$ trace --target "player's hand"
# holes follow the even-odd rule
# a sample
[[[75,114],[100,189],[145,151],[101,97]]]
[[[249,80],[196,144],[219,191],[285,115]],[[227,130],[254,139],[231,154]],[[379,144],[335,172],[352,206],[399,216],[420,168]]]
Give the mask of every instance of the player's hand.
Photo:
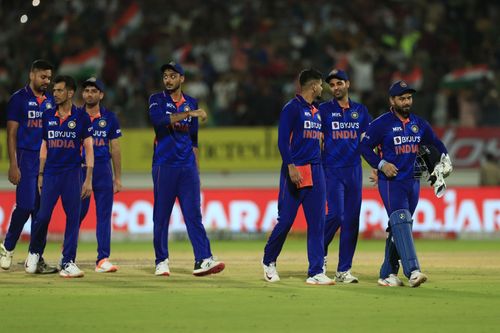
[[[205,121],[207,118],[208,117],[206,112],[202,109],[199,109],[195,110],[189,111],[189,115],[192,117],[196,117],[200,119],[201,121]]]
[[[376,169],[372,169],[371,172],[371,176],[370,174],[369,179],[372,184],[372,186],[376,186],[378,183],[378,174]]]
[[[292,182],[297,186],[299,186],[303,178],[299,171],[294,164],[289,164],[288,167],[289,175]]]
[[[115,194],[121,191],[122,189],[122,183],[120,179],[114,179],[113,186],[113,193]]]
[[[20,170],[18,166],[10,166],[8,172],[8,178],[9,180],[12,184],[17,186],[19,183],[21,178],[21,174]]]
[[[92,181],[87,179],[86,179],[84,183],[83,184],[81,194],[81,199],[89,198],[92,192]]]
[[[40,195],[41,193],[43,181],[43,174],[39,174],[38,179],[38,189]]]
[[[389,178],[396,177],[398,173],[398,169],[394,164],[387,162],[382,166],[381,171]]]

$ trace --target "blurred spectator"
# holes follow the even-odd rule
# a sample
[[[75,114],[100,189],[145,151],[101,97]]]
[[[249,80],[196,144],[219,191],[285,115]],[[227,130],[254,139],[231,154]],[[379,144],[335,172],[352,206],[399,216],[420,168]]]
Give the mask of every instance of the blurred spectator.
[[[497,157],[491,152],[485,151],[484,158],[481,164],[480,171],[480,186],[500,186],[500,165]]]
[[[283,103],[295,94],[295,73],[302,68],[313,67],[327,73],[334,67],[346,70],[353,79],[351,94],[365,104],[374,117],[386,110],[386,91],[391,82],[402,78],[416,86],[420,96],[414,110],[439,125],[455,124],[463,126],[500,125],[500,105],[498,93],[500,89],[500,16],[498,1],[437,0],[376,2],[367,0],[334,2],[326,0],[236,0],[232,1],[204,0],[170,1],[165,11],[165,2],[160,0],[73,0],[56,2],[44,1],[34,8],[29,1],[0,1],[0,105],[18,87],[24,85],[30,63],[37,58],[45,58],[82,81],[91,74],[101,77],[107,86],[107,105],[117,112],[123,126],[148,126],[147,109],[148,94],[160,87],[159,66],[169,60],[181,61],[190,77],[186,89],[206,105],[212,118],[209,126],[275,126]],[[480,76],[459,87],[456,73],[476,73],[479,67]],[[28,14],[28,21],[22,25],[20,18],[22,14]],[[88,52],[97,49],[98,53]]]

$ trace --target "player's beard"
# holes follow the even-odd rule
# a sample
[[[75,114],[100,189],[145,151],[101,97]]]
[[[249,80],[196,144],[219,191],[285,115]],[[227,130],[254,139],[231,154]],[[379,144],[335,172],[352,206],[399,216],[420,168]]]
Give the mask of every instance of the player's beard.
[[[166,91],[170,94],[171,94],[177,91],[180,87],[180,83],[176,85],[174,85],[170,88],[166,86]]]
[[[393,106],[394,111],[400,115],[404,118],[409,118],[411,107],[411,106],[404,107],[400,107],[396,105]]]
[[[33,87],[36,92],[42,94],[46,92],[48,88],[48,84],[42,84],[40,85],[34,85],[34,87]]]

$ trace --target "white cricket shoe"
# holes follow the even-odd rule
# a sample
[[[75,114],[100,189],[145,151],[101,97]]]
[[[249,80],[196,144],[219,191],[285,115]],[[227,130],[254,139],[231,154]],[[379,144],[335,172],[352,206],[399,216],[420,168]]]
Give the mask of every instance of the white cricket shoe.
[[[412,272],[410,277],[409,282],[410,287],[417,287],[419,286],[427,280],[427,276],[419,271],[417,270],[416,270]]]
[[[0,266],[2,269],[7,270],[9,269],[12,263],[12,259],[14,252],[15,251],[7,251],[3,243],[1,244],[0,245]]]
[[[84,272],[78,268],[78,266],[73,262],[69,262],[65,264],[63,268],[59,273],[60,276],[66,278],[79,278],[84,276]]]
[[[105,259],[101,259],[96,266],[95,271],[95,272],[100,273],[108,273],[115,272],[118,270],[118,266],[115,265],[110,262],[108,258],[103,258]]]
[[[203,276],[211,274],[215,274],[219,273],[223,271],[225,267],[225,263],[217,261],[214,257],[210,257],[202,260],[196,261],[195,262],[193,273],[193,275],[198,276]]]
[[[269,282],[275,282],[280,281],[280,278],[277,271],[275,262],[272,262],[268,265],[264,265],[266,264],[262,263],[262,266],[264,270],[264,279]]]
[[[360,280],[356,277],[352,275],[350,270],[342,272],[337,272],[335,276],[336,278],[336,282],[347,283],[358,283],[359,281]]]
[[[334,280],[331,279],[323,273],[319,273],[312,277],[308,277],[306,281],[307,284],[314,285],[334,285],[336,284]]]
[[[327,270],[327,258],[325,255],[322,269],[323,270],[323,274],[326,274]]]
[[[159,263],[156,265],[156,269],[154,274],[157,276],[170,276],[170,272],[168,262],[169,264],[169,260],[168,258],[163,261]]]
[[[33,274],[34,274],[37,272],[38,264],[40,257],[41,256],[37,253],[33,253],[29,252],[28,255],[28,256],[25,262],[25,269],[26,273]]]
[[[398,278],[398,276],[394,274],[391,274],[386,278],[385,279],[379,278],[377,283],[381,286],[395,287],[404,285],[402,281]]]

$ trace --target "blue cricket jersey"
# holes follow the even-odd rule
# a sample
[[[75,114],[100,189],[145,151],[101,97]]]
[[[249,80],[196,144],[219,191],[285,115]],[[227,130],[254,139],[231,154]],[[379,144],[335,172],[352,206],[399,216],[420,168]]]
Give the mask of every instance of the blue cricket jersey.
[[[323,165],[333,167],[346,167],[359,165],[361,162],[359,146],[361,134],[365,132],[372,119],[367,109],[363,104],[357,103],[349,99],[349,106],[345,109],[341,107],[335,98],[330,101],[322,103],[319,107],[322,123],[322,129],[324,136],[324,148],[322,156]]]
[[[401,180],[414,178],[414,164],[421,144],[428,145],[434,145],[440,153],[447,153],[445,146],[436,136],[428,122],[414,114],[410,114],[409,118],[404,121],[400,120],[391,110],[380,116],[370,124],[360,145],[362,155],[373,168],[377,168],[382,159],[395,165],[399,169],[397,177],[387,178],[383,172],[379,171],[378,175],[380,179],[389,180]],[[378,148],[378,156],[372,149]]]
[[[96,162],[105,162],[109,161],[111,157],[110,150],[110,141],[117,138],[121,137],[122,135],[120,126],[115,114],[104,107],[100,105],[100,112],[94,117],[90,117],[92,128],[93,145],[94,153],[94,158]],[[83,150],[82,154],[84,163],[85,161],[85,155]],[[85,105],[81,109],[86,113]]]
[[[153,124],[156,136],[154,145],[153,166],[158,165],[166,165],[176,167],[196,166],[195,156],[193,152],[193,147],[198,147],[198,118],[189,117],[181,121],[174,123],[170,123],[170,114],[189,111],[198,109],[197,99],[182,93],[183,98],[176,104],[165,90],[158,93],[151,95],[149,101],[149,117]]]
[[[284,165],[294,164],[299,166],[309,164],[321,164],[320,140],[322,136],[321,128],[322,126],[320,113],[314,104],[309,104],[301,95],[296,95],[296,97],[290,100],[281,111],[278,130],[278,146]]]
[[[53,96],[48,93],[45,93],[42,98],[37,98],[34,94],[29,85],[28,85],[12,94],[7,106],[7,121],[15,121],[19,123],[19,127],[17,133],[17,148],[39,152],[42,140],[42,116],[45,111],[55,106]]]
[[[82,161],[81,152],[84,139],[91,136],[93,130],[89,115],[81,109],[73,105],[70,114],[64,121],[60,119],[55,108],[46,111],[43,115],[43,138],[47,144],[47,157],[44,169],[44,174],[55,175],[81,167]]]

